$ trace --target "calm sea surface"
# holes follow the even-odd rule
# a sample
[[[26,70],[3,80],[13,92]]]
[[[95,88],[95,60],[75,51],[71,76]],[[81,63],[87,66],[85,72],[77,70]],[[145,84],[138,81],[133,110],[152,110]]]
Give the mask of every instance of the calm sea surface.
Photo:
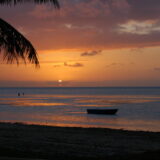
[[[131,130],[156,131],[160,131],[160,88],[156,87],[144,88],[137,87],[132,88],[124,87],[118,87],[110,88],[106,87],[102,88],[98,88],[93,88],[0,88],[0,121],[11,122],[20,122],[49,125],[58,126],[94,127],[117,128]],[[118,108],[119,110],[116,115],[88,115],[86,111],[89,108]],[[17,96],[19,92],[21,95]]]

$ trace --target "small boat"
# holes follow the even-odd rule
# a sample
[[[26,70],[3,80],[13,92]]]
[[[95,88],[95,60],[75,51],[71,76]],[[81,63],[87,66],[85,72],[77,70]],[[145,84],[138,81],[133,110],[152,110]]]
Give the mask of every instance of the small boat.
[[[112,115],[117,114],[115,113],[119,110],[117,109],[87,109],[87,113],[90,114],[105,114]]]

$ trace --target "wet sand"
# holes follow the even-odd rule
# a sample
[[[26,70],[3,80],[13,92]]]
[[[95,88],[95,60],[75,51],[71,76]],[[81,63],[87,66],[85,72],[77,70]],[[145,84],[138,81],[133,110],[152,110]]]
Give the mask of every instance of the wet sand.
[[[77,160],[82,159],[86,160],[93,159],[91,160],[110,159],[116,160],[123,159],[129,160],[136,159],[159,159],[160,153],[160,132],[150,132],[130,131],[96,128],[88,128],[58,127],[54,127],[34,125],[28,125],[16,123],[0,123],[0,159],[5,159],[1,157],[14,157],[32,159],[61,159],[70,160],[74,159]],[[11,158],[5,158],[9,160]]]

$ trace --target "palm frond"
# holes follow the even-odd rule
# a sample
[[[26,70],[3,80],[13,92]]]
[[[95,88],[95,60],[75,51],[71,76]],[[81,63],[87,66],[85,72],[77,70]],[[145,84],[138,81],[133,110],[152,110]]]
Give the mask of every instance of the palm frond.
[[[0,0],[0,5],[15,5],[19,3],[31,2],[40,4],[45,3],[50,3],[54,5],[56,9],[57,8],[61,8],[60,7],[58,0]]]
[[[39,62],[37,57],[37,53],[33,46],[32,45],[29,40],[28,40],[20,33],[8,23],[1,19],[0,20],[0,54],[1,54],[3,50],[3,54],[4,60],[5,60],[9,63],[14,63],[12,62],[16,61],[18,65],[21,58],[26,64],[26,60],[27,60],[32,63],[33,63],[37,66],[39,66]],[[60,7],[58,0],[0,0],[0,5],[15,5],[19,3],[32,2],[38,4],[49,3],[54,5],[55,7],[55,8],[59,9]]]
[[[0,21],[0,53],[4,52],[3,53],[4,60],[5,60],[9,63],[14,63],[12,62],[16,61],[18,65],[19,64],[19,60],[21,59],[26,63],[27,60],[32,63],[36,65],[37,67],[39,66],[39,62],[37,57],[37,53],[36,51],[30,42],[20,33],[9,24],[3,20],[1,18]]]

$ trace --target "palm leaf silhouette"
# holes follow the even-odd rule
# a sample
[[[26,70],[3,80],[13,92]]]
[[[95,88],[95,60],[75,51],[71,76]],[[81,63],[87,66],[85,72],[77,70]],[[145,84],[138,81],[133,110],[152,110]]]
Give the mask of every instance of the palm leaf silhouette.
[[[40,4],[45,3],[50,3],[54,5],[56,7],[54,8],[59,8],[60,7],[59,4],[58,0],[0,0],[0,4],[3,5],[15,5],[19,3],[32,2]]]
[[[27,40],[24,36],[8,23],[2,19],[0,17],[0,55],[2,52],[3,56],[3,60],[8,62],[9,63],[17,62],[18,65],[20,60],[22,60],[25,62],[23,63],[29,62],[35,64],[36,67],[39,67],[39,63],[36,50],[35,49],[29,40]],[[1,0],[0,3],[0,5],[15,5],[19,3],[32,2],[41,4],[42,3],[50,3],[54,5],[56,9],[60,7],[58,1],[56,0]]]

